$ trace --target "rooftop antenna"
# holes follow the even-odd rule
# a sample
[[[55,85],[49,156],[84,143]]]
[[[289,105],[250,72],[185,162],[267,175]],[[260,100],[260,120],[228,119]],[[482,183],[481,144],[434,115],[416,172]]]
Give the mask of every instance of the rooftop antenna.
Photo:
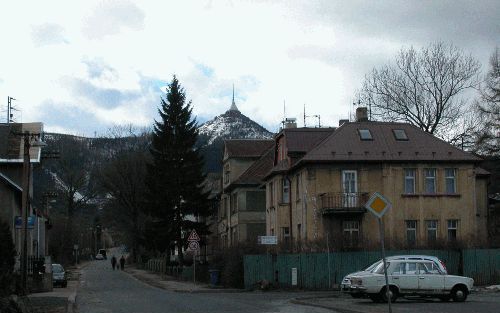
[[[12,110],[16,110],[17,112],[17,109],[13,108],[12,105],[12,100],[16,100],[15,98],[8,96],[7,116],[7,124],[13,122],[13,114],[11,112]]]
[[[304,108],[303,112],[304,110],[303,117],[304,127],[306,127],[306,115],[305,102],[304,104]]]
[[[282,128],[285,128],[286,114],[286,103],[284,98],[283,103],[283,113]]]

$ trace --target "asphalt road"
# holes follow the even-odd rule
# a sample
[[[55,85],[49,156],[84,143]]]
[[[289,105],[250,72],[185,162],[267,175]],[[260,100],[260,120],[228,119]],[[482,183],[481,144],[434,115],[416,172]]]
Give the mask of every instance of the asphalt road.
[[[421,313],[428,312],[451,313],[496,313],[500,312],[500,293],[496,292],[475,292],[469,296],[465,302],[459,303],[451,301],[449,302],[442,302],[436,299],[414,299],[410,300],[404,299],[398,299],[396,303],[393,303],[392,308],[393,313]],[[354,299],[347,295],[340,295],[339,297],[333,298],[322,298],[314,299],[311,303],[329,308],[340,313],[384,313],[388,312],[388,307],[387,303],[374,303],[368,299]]]
[[[77,298],[78,312],[83,313],[106,313],[110,312],[117,313],[153,313],[158,312],[167,313],[199,313],[249,312],[248,313],[258,312],[317,313],[332,312],[328,310],[290,303],[289,300],[298,297],[301,293],[281,292],[264,293],[258,292],[228,293],[178,293],[152,287],[140,281],[121,271],[112,271],[109,260],[105,261],[94,261],[81,270],[81,280]]]

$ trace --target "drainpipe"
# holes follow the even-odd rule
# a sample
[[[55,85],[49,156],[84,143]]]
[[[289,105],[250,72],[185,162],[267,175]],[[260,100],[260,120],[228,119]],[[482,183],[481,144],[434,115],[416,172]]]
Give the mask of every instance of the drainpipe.
[[[294,246],[293,229],[292,210],[291,191],[291,181],[288,175],[285,175],[284,178],[285,179],[288,181],[289,185],[289,197],[288,201],[289,213],[289,229],[290,243],[290,247],[292,248],[292,252],[294,250]]]

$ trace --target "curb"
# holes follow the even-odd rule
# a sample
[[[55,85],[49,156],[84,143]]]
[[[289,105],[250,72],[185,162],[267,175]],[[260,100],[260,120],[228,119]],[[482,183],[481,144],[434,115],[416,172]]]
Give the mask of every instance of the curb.
[[[303,298],[297,298],[295,299],[290,300],[291,303],[306,306],[316,307],[326,309],[334,312],[343,313],[363,313],[363,312],[347,309],[341,308],[337,308],[325,305],[315,303],[307,302],[309,301],[304,301],[302,300],[307,300]],[[326,297],[312,297],[306,299],[309,300],[325,298],[328,298]]]
[[[198,293],[238,293],[249,292],[244,289],[226,289],[222,288],[206,289],[196,290],[190,289],[192,290],[184,289],[172,289],[165,286],[161,284],[156,281],[153,281],[149,279],[145,279],[139,275],[136,275],[132,272],[125,269],[124,272],[133,278],[151,287],[178,293],[189,293],[187,294]]]

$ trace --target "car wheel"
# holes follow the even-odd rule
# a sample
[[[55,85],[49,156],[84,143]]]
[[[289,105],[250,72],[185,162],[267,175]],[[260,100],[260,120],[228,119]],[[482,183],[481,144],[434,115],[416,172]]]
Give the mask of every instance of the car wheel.
[[[62,287],[65,288],[67,287],[67,282],[63,282],[65,283],[62,283]]]
[[[452,289],[451,296],[455,302],[463,302],[466,300],[467,296],[467,290],[466,288],[462,286],[457,286],[459,287],[455,287]]]
[[[396,302],[398,296],[398,292],[396,288],[391,286],[389,288],[389,292],[386,292],[386,288],[385,287],[381,290],[380,295],[381,299],[385,302],[388,302],[388,297],[390,297],[390,301],[393,303]]]

